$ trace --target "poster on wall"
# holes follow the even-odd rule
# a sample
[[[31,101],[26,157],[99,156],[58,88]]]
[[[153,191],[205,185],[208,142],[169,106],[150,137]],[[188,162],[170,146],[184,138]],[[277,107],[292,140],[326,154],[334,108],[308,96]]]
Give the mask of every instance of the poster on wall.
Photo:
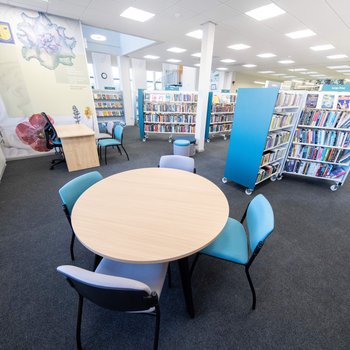
[[[333,107],[335,96],[333,95],[324,95],[322,99],[322,103],[321,108],[330,109],[334,108]]]
[[[31,117],[45,112],[52,117],[56,124],[69,122],[74,123],[72,106],[76,105],[80,111],[94,106],[87,67],[85,52],[80,22],[39,12],[17,8],[6,5],[0,5],[0,129],[3,139],[3,147],[5,155],[8,159],[36,154],[39,150],[31,147],[37,143],[22,141],[30,139],[36,129],[35,135],[43,135],[39,128],[38,117]],[[91,120],[84,120],[89,127],[93,125]],[[15,133],[20,127],[21,133]],[[29,127],[24,129],[23,123]]]
[[[348,95],[339,95],[337,105],[337,109],[349,109],[350,100],[350,96]]]

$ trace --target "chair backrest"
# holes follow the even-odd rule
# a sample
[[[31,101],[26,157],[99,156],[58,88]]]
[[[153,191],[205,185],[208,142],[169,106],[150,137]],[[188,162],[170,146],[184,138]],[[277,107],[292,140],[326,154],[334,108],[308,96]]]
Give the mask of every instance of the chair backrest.
[[[122,142],[123,138],[123,129],[124,129],[120,124],[116,124],[114,127],[113,135],[115,139],[116,139],[121,142]]]
[[[75,266],[68,265],[58,266],[57,271],[64,275],[67,279],[70,285],[83,297],[102,307],[113,310],[120,311],[142,311],[147,310],[156,305],[158,301],[157,294],[152,292],[148,286],[142,282],[131,279],[120,277],[102,274],[86,270]]]
[[[159,164],[160,169],[161,168],[171,168],[188,171],[191,172],[195,172],[195,166],[194,159],[186,156],[176,155],[164,155],[166,156],[161,156]]]
[[[111,135],[112,137],[113,135],[114,122],[112,121],[108,121],[106,127],[106,129],[107,133]]]
[[[66,207],[70,215],[74,205],[77,200],[83,192],[91,186],[99,181],[103,178],[101,174],[97,171],[93,171],[75,178],[69,182],[59,189],[59,194],[61,198],[62,202]]]
[[[42,112],[41,114],[42,116],[46,121],[46,123],[44,127],[44,131],[46,140],[46,147],[49,149],[53,149],[54,147],[54,141],[57,137],[57,133],[51,121],[46,114],[47,113]]]
[[[259,243],[264,241],[274,229],[274,215],[273,210],[268,200],[261,194],[259,194],[251,201],[248,207],[247,212],[246,219],[249,232],[249,239],[251,252],[254,252]]]

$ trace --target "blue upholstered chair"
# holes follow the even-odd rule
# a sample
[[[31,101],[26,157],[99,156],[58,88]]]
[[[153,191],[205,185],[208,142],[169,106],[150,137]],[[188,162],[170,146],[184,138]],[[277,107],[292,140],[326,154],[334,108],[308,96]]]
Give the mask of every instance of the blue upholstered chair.
[[[117,311],[148,314],[156,316],[156,323],[153,349],[157,349],[159,337],[160,319],[160,314],[159,301],[167,270],[167,263],[155,264],[131,264],[121,263],[103,258],[94,272],[70,265],[59,266],[57,270],[65,276],[70,284],[76,291],[79,297],[79,302],[76,332],[76,338],[77,348],[81,350],[81,328],[83,305],[84,297],[101,307]]]
[[[260,251],[266,239],[274,229],[274,216],[272,207],[266,198],[260,194],[253,199],[248,206],[240,222],[234,219],[229,218],[224,228],[215,241],[201,251],[196,257],[192,267],[192,273],[200,253],[245,266],[245,272],[252,292],[253,300],[252,309],[256,308],[256,294],[249,272],[249,268]],[[243,223],[246,218],[249,235],[247,240],[247,235],[243,226]]]
[[[101,157],[101,152],[103,147],[105,150],[105,164],[107,164],[107,157],[106,159],[107,153],[107,148],[113,146],[111,147],[116,146],[120,154],[122,155],[120,147],[123,149],[126,154],[128,161],[129,157],[123,145],[123,132],[124,128],[120,125],[118,124],[114,126],[113,134],[113,138],[107,139],[103,139],[99,140],[97,144],[98,146],[98,152]]]
[[[188,171],[191,172],[196,173],[196,171],[194,159],[186,156],[176,155],[164,155],[166,156],[161,156],[159,163],[159,167],[162,168],[171,168]]]
[[[77,177],[69,182],[59,189],[59,194],[61,198],[63,210],[72,229],[72,234],[70,248],[71,259],[74,260],[74,249],[75,234],[71,222],[71,215],[73,207],[77,200],[83,192],[93,185],[104,178],[102,176],[98,171],[93,171]]]

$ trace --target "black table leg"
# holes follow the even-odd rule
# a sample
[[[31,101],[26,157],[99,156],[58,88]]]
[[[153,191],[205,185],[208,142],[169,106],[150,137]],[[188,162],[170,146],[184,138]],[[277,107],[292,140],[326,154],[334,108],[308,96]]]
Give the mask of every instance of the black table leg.
[[[181,278],[183,289],[186,305],[187,310],[191,318],[194,318],[195,314],[194,309],[192,294],[191,279],[189,267],[188,258],[186,257],[179,260],[178,260]]]

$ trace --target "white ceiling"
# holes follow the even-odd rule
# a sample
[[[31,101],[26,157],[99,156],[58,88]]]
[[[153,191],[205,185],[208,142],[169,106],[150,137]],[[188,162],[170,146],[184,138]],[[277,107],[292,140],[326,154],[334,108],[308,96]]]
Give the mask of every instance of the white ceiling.
[[[247,16],[245,12],[270,3],[270,0],[105,0],[51,0],[47,2],[40,0],[28,0],[4,1],[0,0],[0,3],[4,3],[80,20],[85,24],[155,40],[157,44],[130,54],[131,57],[141,58],[147,54],[160,56],[159,61],[165,62],[168,58],[180,58],[184,65],[192,65],[199,62],[198,58],[191,57],[191,53],[200,52],[200,40],[185,36],[186,33],[201,28],[201,24],[210,21],[216,22],[213,68],[225,66],[234,71],[244,72],[279,81],[279,77],[261,74],[257,71],[273,70],[277,73],[283,73],[301,78],[308,77],[299,73],[287,71],[291,68],[305,68],[333,78],[350,78],[325,66],[346,64],[350,63],[350,0],[278,0],[272,1],[287,12],[280,16],[259,22]],[[130,6],[155,13],[154,17],[147,22],[141,23],[120,17],[120,13]],[[308,28],[312,30],[318,35],[308,38],[294,40],[285,36],[286,33]],[[308,47],[322,44],[332,44],[336,49],[320,52],[314,52]],[[250,49],[240,51],[228,50],[227,46],[236,43],[244,43],[250,45]],[[165,50],[174,45],[188,50],[184,53],[178,55]],[[345,60],[330,60],[325,57],[332,54],[347,54],[349,58]],[[272,52],[278,56],[266,60],[255,56],[264,52]],[[225,58],[231,58],[238,61],[228,66],[218,61]],[[280,65],[277,60],[292,59],[296,63],[291,65]],[[257,64],[256,68],[245,68],[241,65],[248,63]]]

